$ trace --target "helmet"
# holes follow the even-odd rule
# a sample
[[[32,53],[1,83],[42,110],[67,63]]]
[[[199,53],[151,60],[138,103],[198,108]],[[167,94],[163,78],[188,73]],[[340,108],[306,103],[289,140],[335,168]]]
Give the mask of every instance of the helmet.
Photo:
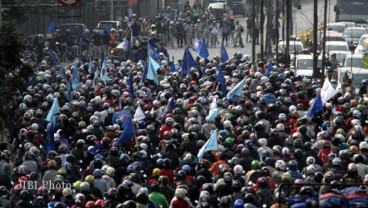
[[[235,167],[233,169],[235,175],[237,175],[244,174],[243,167],[240,165],[235,165]]]
[[[286,169],[286,165],[284,161],[282,160],[277,160],[275,164],[275,168],[278,170],[280,170],[285,171]]]
[[[362,87],[363,86],[367,86],[368,84],[368,79],[363,79],[361,82]]]
[[[104,206],[104,200],[100,199],[99,199],[95,202],[95,206],[99,208],[103,208]]]
[[[358,168],[356,164],[354,163],[350,163],[348,166],[348,170],[347,168],[348,172],[353,173],[357,173],[358,172]]]
[[[90,175],[89,175],[85,177],[85,181],[88,182],[93,183],[94,180],[94,176]]]
[[[288,168],[291,170],[296,170],[298,166],[298,164],[296,160],[292,160],[288,162]]]
[[[257,182],[260,188],[261,187],[266,187],[268,184],[268,182],[266,178],[265,177],[262,177],[258,178]]]
[[[89,201],[85,204],[85,208],[95,208],[95,202],[93,201]]]
[[[182,170],[184,170],[187,174],[191,173],[191,167],[188,165],[186,164],[182,166]]]
[[[307,157],[306,161],[307,165],[310,165],[315,164],[315,158],[310,156],[308,157]]]
[[[244,206],[244,201],[242,199],[239,199],[235,200],[234,204],[234,208],[243,208]]]
[[[153,168],[152,175],[153,177],[160,176],[160,169],[159,168],[155,168],[154,170]]]
[[[337,157],[332,160],[332,165],[335,166],[340,166],[342,163],[341,159]]]
[[[251,164],[251,168],[255,170],[259,168],[259,161],[257,160],[253,160]]]
[[[234,138],[230,137],[228,137],[225,139],[224,146],[229,147],[231,147],[232,146],[234,142]]]
[[[31,195],[28,190],[22,190],[20,193],[20,198],[24,200],[29,200]]]

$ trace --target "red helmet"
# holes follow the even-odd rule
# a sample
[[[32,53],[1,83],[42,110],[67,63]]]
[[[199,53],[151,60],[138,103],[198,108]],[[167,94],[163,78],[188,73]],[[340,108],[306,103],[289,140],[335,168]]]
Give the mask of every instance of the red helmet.
[[[42,186],[38,188],[38,195],[43,196],[47,196],[48,194],[48,189],[46,187]]]
[[[23,188],[21,184],[16,184],[13,188],[13,192],[14,194],[18,194],[22,191],[20,190],[23,190]]]
[[[100,199],[98,199],[95,203],[95,207],[98,208],[103,208],[104,206],[104,200]]]
[[[95,204],[94,201],[89,201],[85,204],[85,208],[95,208]]]

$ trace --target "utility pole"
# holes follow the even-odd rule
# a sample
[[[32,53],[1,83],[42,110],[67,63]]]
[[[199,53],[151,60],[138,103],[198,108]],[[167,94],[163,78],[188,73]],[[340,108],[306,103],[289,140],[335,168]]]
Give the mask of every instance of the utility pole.
[[[1,0],[0,1],[0,28],[2,25],[2,4]]]
[[[323,45],[322,48],[323,46],[322,53],[322,65],[321,69],[322,71],[322,75],[321,79],[322,83],[324,82],[325,74],[325,68],[326,56],[325,58],[326,54],[326,46],[325,41],[323,41]],[[323,25],[324,23],[323,28],[323,37],[326,37],[326,33],[327,17],[327,12],[328,0],[325,0],[324,3],[324,20]]]
[[[276,32],[275,36],[276,40],[276,61],[277,65],[275,66],[278,66],[279,58],[279,54],[278,50],[279,50],[278,46],[279,38],[279,16],[280,12],[279,5],[279,0],[276,0],[276,4],[275,8],[276,6],[275,12],[276,10],[275,17],[275,24]]]
[[[292,20],[291,11],[292,7],[291,6],[291,0],[286,0],[286,35],[285,39],[286,43],[286,47],[284,52],[285,58],[285,65],[286,67],[290,67],[290,38],[291,30],[290,32],[291,26],[291,18]]]
[[[252,15],[251,19],[252,25],[252,38],[251,36],[252,42],[252,60],[253,64],[255,64],[256,56],[256,46],[255,48],[256,38],[255,27],[256,11],[255,0],[252,0]]]
[[[114,20],[114,0],[110,0],[110,6],[109,4],[110,8],[110,20]]]
[[[260,58],[263,62],[264,58],[264,18],[265,20],[264,13],[264,0],[261,0],[260,13],[260,37],[261,35],[260,40]]]
[[[318,46],[317,40],[318,26],[318,0],[314,0],[314,8],[313,15],[314,13],[313,29],[313,79],[314,77],[315,79],[319,72],[318,71],[318,56],[317,52]]]

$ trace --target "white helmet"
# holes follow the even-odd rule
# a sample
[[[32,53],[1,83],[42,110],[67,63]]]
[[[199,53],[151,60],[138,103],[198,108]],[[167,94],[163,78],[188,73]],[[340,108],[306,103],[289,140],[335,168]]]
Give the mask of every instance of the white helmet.
[[[286,165],[284,161],[282,160],[277,160],[275,164],[275,168],[278,170],[280,170],[285,171],[286,169]]]
[[[315,158],[311,156],[307,157],[306,161],[307,165],[311,165],[315,164]]]
[[[234,169],[232,170],[234,170],[234,174],[241,175],[239,174],[244,174],[243,167],[240,165],[235,165]]]

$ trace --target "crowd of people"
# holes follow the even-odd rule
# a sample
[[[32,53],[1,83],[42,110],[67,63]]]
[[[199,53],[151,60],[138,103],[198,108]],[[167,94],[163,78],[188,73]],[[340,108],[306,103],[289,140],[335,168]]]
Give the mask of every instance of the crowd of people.
[[[339,92],[323,104],[323,110],[309,114],[322,88],[321,80],[315,80],[309,84],[303,82],[303,77],[294,75],[289,69],[266,65],[262,60],[252,64],[249,56],[238,52],[224,61],[222,55],[208,59],[196,57],[196,67],[183,71],[183,60],[177,60],[175,70],[171,70],[169,61],[161,62],[156,74],[158,82],[144,78],[148,63],[145,58],[114,63],[109,58],[81,59],[70,66],[63,66],[53,61],[49,53],[37,64],[29,55],[23,59],[34,67],[33,77],[26,83],[26,91],[19,91],[14,98],[15,106],[9,130],[9,139],[0,143],[1,156],[0,169],[0,207],[107,208],[189,208],[318,207],[368,207],[368,149],[367,136],[368,130],[367,115],[368,97],[367,93],[368,79],[364,79],[358,94],[353,91]],[[216,150],[206,152],[200,158],[198,153],[212,135],[213,131],[218,131]],[[143,112],[139,118],[133,119],[134,133],[127,139],[121,140],[123,133],[126,137],[127,127],[123,121],[127,117],[135,118],[138,110]],[[240,96],[230,98],[226,95],[243,81]],[[165,43],[170,47],[170,41],[163,38],[155,48],[165,49]],[[190,42],[179,41],[177,47],[189,46]],[[214,104],[217,110],[215,116],[208,114]],[[225,82],[219,82],[218,76],[221,69]],[[105,69],[106,79],[97,79]],[[144,57],[151,56],[144,50]],[[49,119],[50,111],[55,120]],[[123,111],[125,116],[116,118]],[[77,76],[78,82],[72,88]]]

